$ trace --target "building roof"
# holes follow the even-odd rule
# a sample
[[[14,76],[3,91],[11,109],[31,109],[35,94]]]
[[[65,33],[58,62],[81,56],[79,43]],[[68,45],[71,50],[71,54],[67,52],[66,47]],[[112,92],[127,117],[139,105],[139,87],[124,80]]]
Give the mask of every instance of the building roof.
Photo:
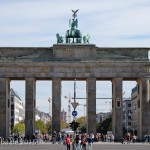
[[[22,101],[17,92],[12,88],[11,87],[10,92],[11,96],[15,96],[16,97],[21,101]]]
[[[129,98],[123,98],[123,102],[130,101],[131,101],[131,100],[130,96]]]

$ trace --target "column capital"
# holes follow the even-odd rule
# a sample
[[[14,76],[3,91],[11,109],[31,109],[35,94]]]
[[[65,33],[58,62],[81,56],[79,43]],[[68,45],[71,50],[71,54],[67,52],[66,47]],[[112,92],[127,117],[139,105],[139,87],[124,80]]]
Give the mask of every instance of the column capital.
[[[143,78],[139,78],[138,77],[137,82],[144,81],[149,81],[150,79],[150,78],[146,77],[141,77]]]
[[[53,80],[58,81],[56,80],[61,81],[61,78],[57,77],[52,77],[52,81],[55,81]]]
[[[87,80],[96,80],[98,78],[90,77],[88,78],[85,79]]]
[[[36,78],[34,78],[28,77],[30,78],[25,78],[25,80],[31,80],[36,81]]]
[[[123,80],[123,78],[112,78],[112,81],[119,81]]]

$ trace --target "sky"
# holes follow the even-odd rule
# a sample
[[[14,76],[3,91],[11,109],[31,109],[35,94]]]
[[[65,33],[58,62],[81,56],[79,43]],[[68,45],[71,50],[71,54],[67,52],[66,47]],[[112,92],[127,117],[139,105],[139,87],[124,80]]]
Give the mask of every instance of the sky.
[[[72,15],[71,9],[75,10],[79,8],[78,15],[78,20],[79,28],[83,35],[90,34],[90,42],[100,47],[150,47],[150,29],[149,31],[150,23],[149,15],[150,13],[150,0],[62,0],[64,1],[58,0],[53,1],[51,0],[0,0],[0,46],[3,47],[13,46],[16,47],[51,47],[56,41],[56,33],[60,33],[64,37],[65,33],[69,26],[69,19]]]
[[[56,32],[63,36],[64,36],[66,31],[69,27],[69,20],[72,15],[72,9],[75,10],[79,9],[78,14],[78,27],[81,31],[83,35],[90,34],[90,43],[94,44],[99,47],[150,47],[150,21],[149,17],[150,11],[150,0],[73,0],[54,0],[56,1],[48,0],[0,0],[0,47],[50,47],[56,44]],[[37,87],[37,105],[40,109],[44,111],[48,111],[48,98],[51,97],[51,81],[39,81],[36,83]],[[63,97],[71,94],[73,97],[73,81],[71,82],[62,82],[62,109],[65,109],[67,112],[67,100]],[[111,92],[111,82],[99,83],[97,81],[97,97],[101,97],[103,96],[108,97],[112,96],[110,90]],[[25,92],[25,86],[24,81],[16,82],[11,80],[11,85],[17,92],[24,101],[25,97],[24,94]],[[77,93],[79,97],[85,97],[86,95],[85,90],[86,92],[85,82],[78,82],[77,85]],[[126,93],[125,97],[130,97],[131,89],[135,86],[136,82],[124,82],[123,89]],[[97,106],[97,111],[106,111],[110,110],[109,101],[108,99],[106,104],[104,99],[103,101],[97,100],[97,104],[99,103],[103,103],[103,109]],[[79,114],[83,116],[84,106],[79,106],[77,107]],[[83,101],[79,103],[85,103],[85,100],[81,100]]]

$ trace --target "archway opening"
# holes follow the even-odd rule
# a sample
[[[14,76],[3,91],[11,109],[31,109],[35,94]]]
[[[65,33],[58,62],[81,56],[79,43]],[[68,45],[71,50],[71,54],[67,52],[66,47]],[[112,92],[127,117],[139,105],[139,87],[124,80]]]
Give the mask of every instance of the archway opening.
[[[52,116],[52,82],[49,80],[37,80],[36,83],[36,100],[35,117],[35,131],[36,133],[45,134],[51,134],[52,128],[52,122],[51,124]]]
[[[97,135],[101,137],[102,134],[107,135],[107,134],[111,134],[112,132],[112,85],[111,81],[106,81],[102,80],[104,81],[97,81],[96,84],[96,113],[97,129],[97,133],[100,135]],[[102,138],[101,140],[103,140]]]
[[[66,122],[68,127],[70,127],[69,123],[70,123],[74,120],[80,123],[80,127],[78,128],[78,132],[86,132],[85,128],[86,128],[86,94],[86,83],[85,81],[77,80],[69,81],[71,80],[67,81],[62,81],[62,95],[61,116],[61,120],[62,122]],[[66,126],[62,127],[61,128],[67,127]],[[76,114],[72,113],[75,112],[76,112]],[[74,98],[75,96],[75,100]]]
[[[138,128],[138,117],[139,113],[138,102],[138,86],[136,81],[123,81],[123,92],[122,96],[123,102],[122,100],[123,106],[122,104],[123,108],[122,110],[123,112],[123,134],[126,135],[127,133],[131,133],[132,135],[136,134],[137,136]]]
[[[25,134],[25,81],[23,80],[11,80],[10,85],[10,96],[11,100],[10,103],[11,107],[10,116],[11,120],[10,118],[10,133],[13,134],[19,133],[20,135],[24,136]],[[18,127],[20,126],[21,128]]]

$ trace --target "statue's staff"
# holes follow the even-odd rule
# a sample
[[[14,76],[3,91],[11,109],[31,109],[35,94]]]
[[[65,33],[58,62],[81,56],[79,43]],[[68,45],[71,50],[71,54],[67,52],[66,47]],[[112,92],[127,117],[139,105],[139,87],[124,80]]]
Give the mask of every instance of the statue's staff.
[[[76,19],[77,15],[76,13],[77,13],[79,9],[77,10],[72,10],[73,14],[74,15],[72,15],[74,19],[75,17]]]

